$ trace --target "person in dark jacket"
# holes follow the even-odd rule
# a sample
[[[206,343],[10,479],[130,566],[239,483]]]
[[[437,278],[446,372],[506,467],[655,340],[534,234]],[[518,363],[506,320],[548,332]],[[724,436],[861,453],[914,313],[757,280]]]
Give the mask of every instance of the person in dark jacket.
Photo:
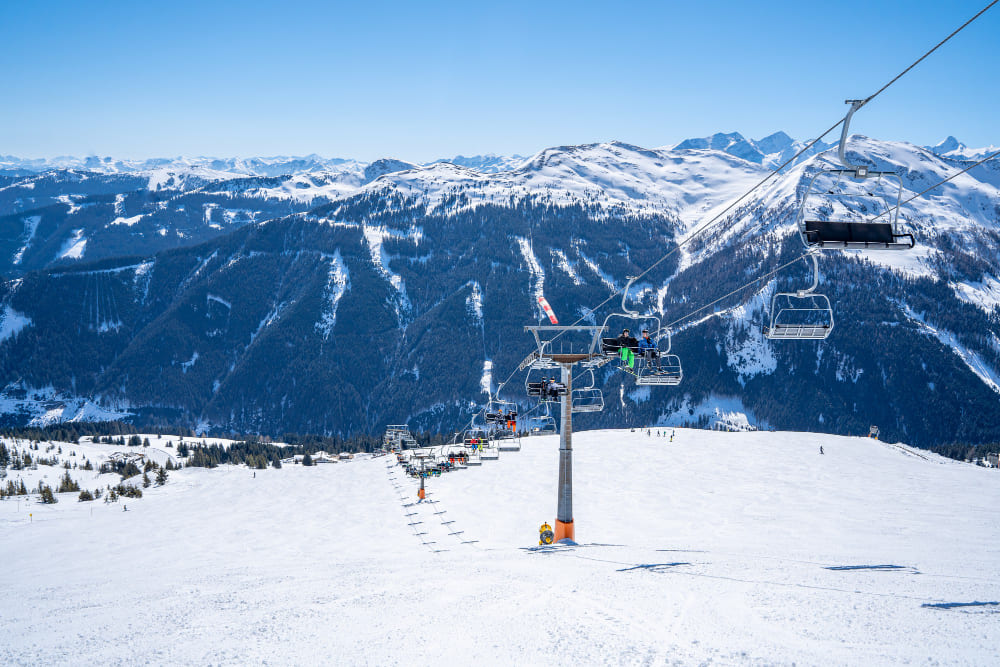
[[[624,347],[635,350],[638,341],[631,335],[629,329],[625,328],[619,336],[617,342],[619,348]]]

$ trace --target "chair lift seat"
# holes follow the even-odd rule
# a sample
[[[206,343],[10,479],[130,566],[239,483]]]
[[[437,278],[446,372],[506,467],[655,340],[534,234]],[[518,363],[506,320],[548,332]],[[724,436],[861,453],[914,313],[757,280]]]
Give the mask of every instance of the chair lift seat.
[[[529,382],[527,385],[527,394],[530,396],[542,396],[542,382]],[[560,396],[565,395],[567,389],[563,386],[558,388],[558,395]],[[551,384],[547,389],[547,396],[551,391]]]
[[[828,324],[820,325],[792,324],[776,324],[771,327],[765,327],[765,336],[769,339],[812,339],[821,340],[827,338],[832,330],[832,326]]]
[[[904,250],[913,248],[916,243],[911,233],[895,234],[891,224],[887,222],[851,222],[812,220],[805,220],[805,234],[808,244],[817,247]]]

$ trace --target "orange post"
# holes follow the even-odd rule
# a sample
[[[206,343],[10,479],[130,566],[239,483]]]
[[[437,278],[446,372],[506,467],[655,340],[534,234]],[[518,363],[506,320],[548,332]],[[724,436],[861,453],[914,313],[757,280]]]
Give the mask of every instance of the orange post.
[[[555,522],[555,542],[565,539],[575,540],[574,524],[573,521],[565,522],[557,519]]]

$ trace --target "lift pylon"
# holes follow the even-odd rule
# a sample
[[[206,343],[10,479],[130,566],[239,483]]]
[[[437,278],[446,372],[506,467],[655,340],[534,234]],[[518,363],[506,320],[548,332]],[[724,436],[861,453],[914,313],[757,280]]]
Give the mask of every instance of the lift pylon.
[[[538,348],[521,365],[551,369],[555,365],[561,368],[561,386],[557,391],[561,404],[557,514],[554,529],[555,541],[576,539],[572,505],[572,385],[573,369],[576,364],[593,364],[605,357],[601,351],[600,340],[605,326],[528,326],[524,329],[533,334]]]

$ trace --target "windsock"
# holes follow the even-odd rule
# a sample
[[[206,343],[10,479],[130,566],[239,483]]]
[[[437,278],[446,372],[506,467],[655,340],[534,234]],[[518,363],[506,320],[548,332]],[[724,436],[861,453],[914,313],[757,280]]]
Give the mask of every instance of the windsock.
[[[543,295],[538,297],[538,302],[547,316],[548,316],[550,320],[553,325],[558,325],[558,321],[554,312],[552,308]]]

